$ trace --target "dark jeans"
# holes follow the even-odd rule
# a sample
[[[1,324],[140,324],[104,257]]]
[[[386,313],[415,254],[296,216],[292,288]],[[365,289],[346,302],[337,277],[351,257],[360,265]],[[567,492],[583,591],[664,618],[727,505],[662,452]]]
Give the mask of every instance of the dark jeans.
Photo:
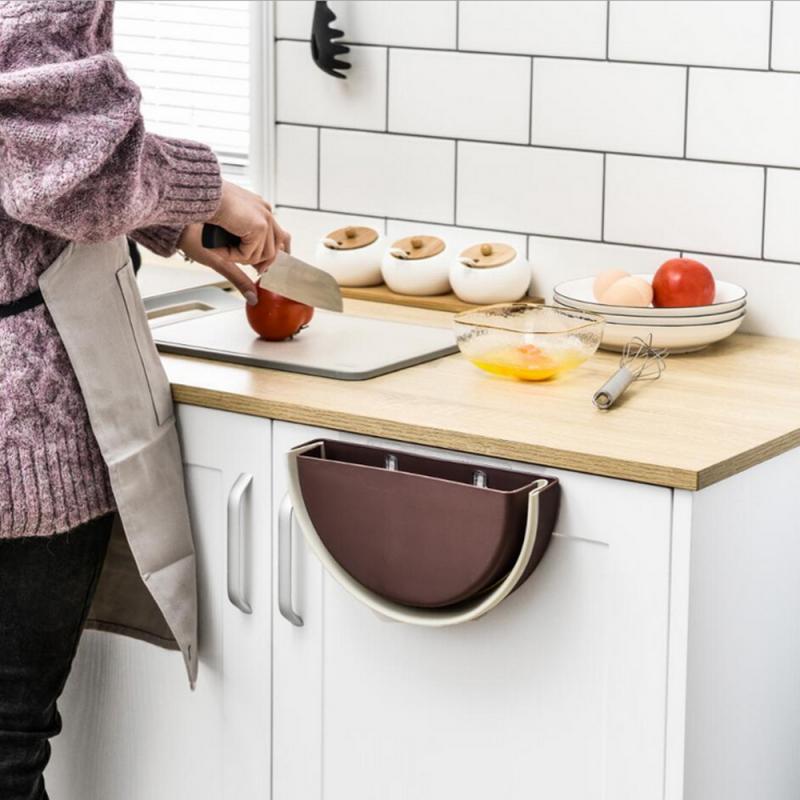
[[[5,800],[47,800],[42,774],[50,755],[49,738],[59,733],[62,725],[55,704],[65,684],[95,589],[107,547],[113,514],[92,521],[69,532],[51,537],[33,537],[18,539],[0,539],[0,799]]]

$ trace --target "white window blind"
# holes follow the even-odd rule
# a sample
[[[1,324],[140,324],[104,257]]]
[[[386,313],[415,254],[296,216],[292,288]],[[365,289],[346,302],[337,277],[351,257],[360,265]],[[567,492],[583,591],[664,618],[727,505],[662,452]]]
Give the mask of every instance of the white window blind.
[[[214,149],[228,174],[246,173],[249,146],[250,84],[250,9],[247,0],[117,0],[114,16],[114,49],[129,75],[142,89],[142,108],[148,130],[159,134],[201,141]]]

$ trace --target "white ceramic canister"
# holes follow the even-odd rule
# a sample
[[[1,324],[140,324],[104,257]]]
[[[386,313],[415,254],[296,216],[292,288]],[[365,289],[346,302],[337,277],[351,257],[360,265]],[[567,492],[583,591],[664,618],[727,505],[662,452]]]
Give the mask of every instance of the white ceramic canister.
[[[373,286],[382,283],[381,262],[385,247],[385,239],[374,229],[362,226],[349,226],[332,232],[318,242],[315,253],[315,265],[332,275],[340,286],[350,287]]]
[[[528,293],[531,277],[531,268],[529,262],[510,245],[499,243],[481,243],[468,247],[451,263],[449,275],[452,288],[460,300],[471,304],[484,305],[517,301]]]
[[[449,272],[450,251],[443,240],[435,236],[426,235],[408,237],[398,240],[384,254],[382,265],[383,279],[389,289],[399,294],[424,296],[444,294],[450,291]]]

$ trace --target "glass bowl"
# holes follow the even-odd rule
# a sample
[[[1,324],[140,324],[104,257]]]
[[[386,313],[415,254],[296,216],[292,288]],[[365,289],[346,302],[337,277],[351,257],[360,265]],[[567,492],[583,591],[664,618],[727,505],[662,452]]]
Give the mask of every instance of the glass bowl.
[[[604,323],[601,316],[592,313],[550,306],[520,302],[488,306],[460,313],[453,319],[458,345],[461,351],[473,364],[490,373],[522,380],[548,380],[575,368],[593,355],[600,344]]]

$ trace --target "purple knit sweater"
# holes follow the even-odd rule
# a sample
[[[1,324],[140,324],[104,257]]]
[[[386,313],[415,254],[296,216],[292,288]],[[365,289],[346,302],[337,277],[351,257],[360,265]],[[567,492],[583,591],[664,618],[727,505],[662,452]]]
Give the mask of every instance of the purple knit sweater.
[[[172,254],[184,224],[208,219],[218,207],[221,182],[216,158],[204,145],[146,134],[139,108],[140,94],[110,50],[113,3],[93,0],[0,0],[0,305],[17,299],[37,289],[37,279],[70,241],[104,241],[126,233],[160,254]],[[0,538],[51,535],[71,528],[114,509],[107,471],[89,425],[86,408],[68,357],[46,309],[42,306],[0,321]]]

